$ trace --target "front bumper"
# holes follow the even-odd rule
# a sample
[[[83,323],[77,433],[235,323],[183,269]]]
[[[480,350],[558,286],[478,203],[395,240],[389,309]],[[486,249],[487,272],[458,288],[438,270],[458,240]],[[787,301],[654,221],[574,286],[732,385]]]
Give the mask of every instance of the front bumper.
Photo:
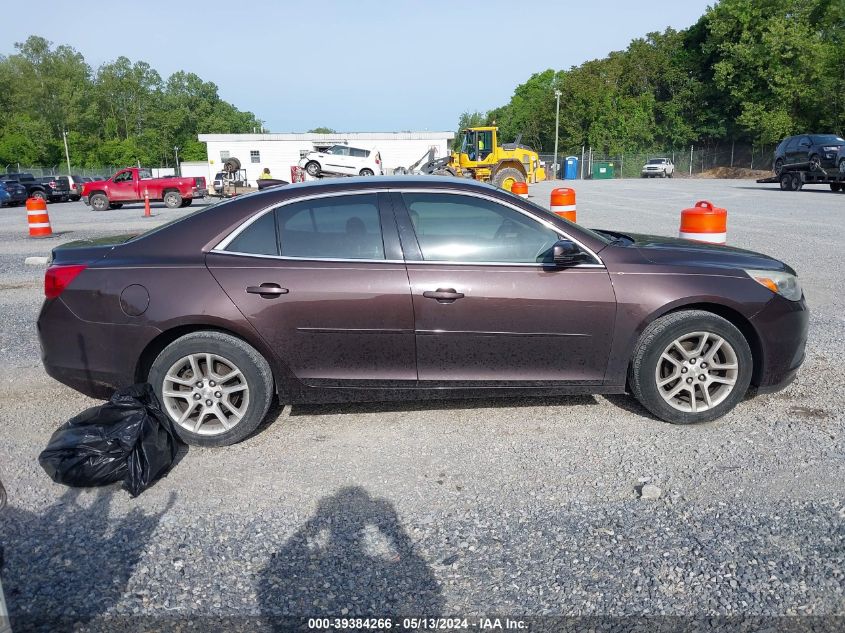
[[[761,356],[761,361],[757,367],[752,381],[759,393],[767,393],[781,390],[793,381],[805,357],[805,351],[809,328],[809,311],[804,296],[800,301],[794,302],[777,295],[751,320],[760,338],[760,349],[754,351]]]

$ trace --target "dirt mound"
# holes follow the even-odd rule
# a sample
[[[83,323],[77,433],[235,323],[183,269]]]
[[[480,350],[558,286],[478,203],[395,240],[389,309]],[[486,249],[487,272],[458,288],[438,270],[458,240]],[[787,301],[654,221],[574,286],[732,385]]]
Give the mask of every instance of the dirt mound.
[[[693,175],[692,178],[723,179],[753,179],[764,178],[772,175],[772,172],[768,170],[762,170],[734,167],[715,167]]]

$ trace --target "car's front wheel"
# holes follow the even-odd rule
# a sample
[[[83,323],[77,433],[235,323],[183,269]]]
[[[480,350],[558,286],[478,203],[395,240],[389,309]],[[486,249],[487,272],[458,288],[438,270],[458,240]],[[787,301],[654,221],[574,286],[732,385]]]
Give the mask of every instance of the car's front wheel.
[[[366,168],[360,170],[360,176],[369,177],[374,175],[374,174],[373,170]]]
[[[839,161],[838,166],[838,167],[840,174],[845,174],[845,158],[844,158]]]
[[[809,157],[809,167],[810,171],[816,171],[821,169],[821,159],[819,155],[815,154]]]
[[[671,423],[688,424],[714,420],[730,412],[744,396],[749,386],[753,369],[753,360],[749,344],[738,328],[724,318],[706,311],[691,310],[669,314],[657,319],[645,329],[635,350],[629,370],[629,384],[634,395],[648,410],[658,417]]]
[[[162,407],[174,423],[178,436],[188,444],[212,447],[234,444],[246,438],[257,429],[269,409],[273,392],[273,376],[268,362],[256,349],[239,338],[219,332],[203,331],[185,335],[164,348],[153,363],[149,373],[149,380],[162,403]]]

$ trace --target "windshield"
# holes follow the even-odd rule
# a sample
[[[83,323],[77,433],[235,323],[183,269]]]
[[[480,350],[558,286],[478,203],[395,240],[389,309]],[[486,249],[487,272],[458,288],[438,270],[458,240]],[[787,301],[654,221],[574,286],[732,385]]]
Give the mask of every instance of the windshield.
[[[655,159],[650,159],[647,164],[662,164],[666,162],[666,158],[659,158]]]
[[[832,134],[830,135],[814,135],[811,137],[814,143],[819,144],[845,144],[845,140],[841,137]]]

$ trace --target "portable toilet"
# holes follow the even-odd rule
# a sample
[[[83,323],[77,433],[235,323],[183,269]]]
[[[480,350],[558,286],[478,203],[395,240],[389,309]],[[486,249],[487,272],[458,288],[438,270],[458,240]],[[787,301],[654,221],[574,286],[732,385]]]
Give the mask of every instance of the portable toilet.
[[[577,179],[578,175],[578,167],[579,161],[578,157],[574,156],[567,156],[565,162],[564,179],[568,180],[572,180]]]

